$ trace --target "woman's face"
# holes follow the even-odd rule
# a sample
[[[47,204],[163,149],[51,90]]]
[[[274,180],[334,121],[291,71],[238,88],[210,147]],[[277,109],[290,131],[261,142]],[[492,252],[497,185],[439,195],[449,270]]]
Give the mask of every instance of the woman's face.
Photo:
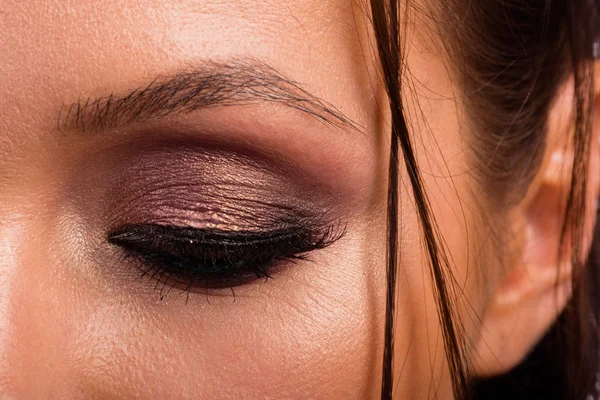
[[[380,391],[385,305],[386,209],[389,125],[385,92],[374,57],[376,46],[366,19],[367,4],[342,1],[213,1],[53,2],[5,0],[0,19],[0,258],[0,392],[8,398],[170,398],[239,399],[296,398],[365,399]],[[456,89],[425,25],[415,19],[406,59],[415,79],[406,115],[418,141],[414,143],[434,212],[457,275],[475,311],[483,309],[485,301],[467,273],[467,236],[472,218],[469,207],[461,211],[460,202],[469,202],[471,180],[466,173],[466,134],[460,130],[461,108],[452,95]],[[419,224],[405,172],[401,170],[399,279],[396,339],[397,398],[421,398],[451,392]],[[217,269],[233,263],[243,271],[228,275]],[[468,332],[477,337],[477,325],[467,325]],[[269,278],[249,264],[268,269]]]

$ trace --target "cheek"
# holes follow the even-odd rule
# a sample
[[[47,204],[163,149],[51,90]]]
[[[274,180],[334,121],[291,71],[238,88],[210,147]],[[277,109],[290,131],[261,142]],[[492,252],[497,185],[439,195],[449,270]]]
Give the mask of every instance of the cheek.
[[[267,398],[272,396],[301,399],[309,398],[356,399],[368,398],[379,386],[377,372],[380,362],[383,316],[373,310],[383,310],[383,305],[377,293],[383,286],[381,248],[364,251],[368,234],[355,228],[343,243],[312,262],[299,264],[274,279],[231,294],[215,295],[189,294],[165,288],[164,299],[160,299],[159,289],[139,289],[146,286],[133,282],[125,284],[104,268],[99,261],[83,259],[65,249],[81,247],[86,240],[85,234],[79,235],[81,243],[63,243],[59,237],[79,237],[72,232],[58,234],[41,227],[68,225],[39,220],[29,231],[45,233],[21,242],[32,250],[19,260],[19,278],[13,281],[18,290],[12,297],[12,310],[9,364],[22,366],[14,374],[20,375],[15,384],[21,394],[29,382],[40,382],[35,388],[29,388],[28,393],[35,398],[51,389],[60,392],[78,390],[94,398]]]
[[[145,393],[142,397],[167,398],[265,398],[276,394],[285,398],[315,398],[327,393],[333,398],[351,398],[367,389],[374,328],[365,319],[367,313],[361,273],[347,274],[353,269],[361,270],[361,266],[350,262],[351,257],[339,257],[335,263],[324,260],[305,269],[256,286],[251,292],[219,297],[194,294],[185,305],[186,297],[174,292],[168,293],[162,302],[155,293],[152,301],[133,299],[117,301],[107,293],[101,294],[96,303],[77,318],[79,330],[73,356],[80,364],[99,363],[86,379],[111,383],[116,393]]]

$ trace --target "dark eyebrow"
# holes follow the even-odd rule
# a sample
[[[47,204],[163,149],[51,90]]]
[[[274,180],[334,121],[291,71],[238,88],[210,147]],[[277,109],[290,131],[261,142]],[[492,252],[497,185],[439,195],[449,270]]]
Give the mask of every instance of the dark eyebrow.
[[[61,106],[58,118],[58,131],[73,129],[85,132],[91,132],[146,120],[157,119],[175,114],[185,114],[202,108],[254,104],[262,102],[273,102],[285,105],[308,114],[327,125],[357,129],[357,125],[331,104],[307,92],[299,83],[287,78],[268,65],[254,60],[236,60],[229,62],[207,62],[192,70],[179,72],[172,75],[158,77],[148,84],[139,87],[123,95],[113,93],[103,97],[79,99],[71,104]]]

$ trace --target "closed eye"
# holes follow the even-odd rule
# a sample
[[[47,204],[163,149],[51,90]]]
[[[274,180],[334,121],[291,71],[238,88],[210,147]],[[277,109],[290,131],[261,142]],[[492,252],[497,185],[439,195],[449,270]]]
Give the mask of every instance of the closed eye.
[[[132,224],[119,227],[108,234],[108,241],[122,249],[124,256],[138,261],[144,276],[150,276],[168,286],[180,287],[184,290],[193,291],[200,288],[231,288],[243,285],[260,278],[269,279],[277,268],[289,261],[306,259],[311,252],[328,247],[344,235],[346,229],[340,225],[316,229],[305,226],[290,226],[271,230],[251,231],[231,231],[209,228],[198,228],[153,224]]]

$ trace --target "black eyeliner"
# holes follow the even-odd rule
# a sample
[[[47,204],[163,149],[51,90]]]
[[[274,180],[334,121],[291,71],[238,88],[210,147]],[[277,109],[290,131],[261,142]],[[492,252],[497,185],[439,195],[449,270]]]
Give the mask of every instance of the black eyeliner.
[[[179,285],[190,291],[194,286],[207,287],[232,287],[241,285],[258,278],[271,278],[270,271],[283,261],[305,259],[309,252],[327,247],[343,236],[345,229],[340,226],[328,226],[324,228],[310,228],[300,225],[256,231],[240,231],[209,228],[198,228],[156,224],[127,224],[109,232],[107,239],[110,243],[121,248],[125,255],[137,259],[143,266],[144,274],[159,278],[166,285]]]

